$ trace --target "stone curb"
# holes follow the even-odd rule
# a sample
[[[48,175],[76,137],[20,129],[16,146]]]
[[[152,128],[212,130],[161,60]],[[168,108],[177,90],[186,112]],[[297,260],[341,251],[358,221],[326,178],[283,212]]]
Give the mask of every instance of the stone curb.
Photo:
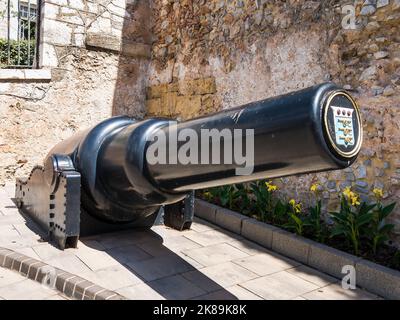
[[[5,248],[0,248],[0,266],[15,271],[28,278],[47,286],[53,284],[54,288],[68,297],[79,300],[125,300],[126,298],[112,291],[103,288],[87,280],[73,274],[51,266],[40,261]]]
[[[221,207],[209,203],[200,199],[196,199],[195,204],[195,215],[228,230],[241,235],[245,238],[281,254],[340,279],[343,279],[342,267],[349,265],[355,267],[356,273],[356,280],[358,286],[387,299],[400,300],[400,272],[377,264],[325,245],[296,235],[279,228]]]

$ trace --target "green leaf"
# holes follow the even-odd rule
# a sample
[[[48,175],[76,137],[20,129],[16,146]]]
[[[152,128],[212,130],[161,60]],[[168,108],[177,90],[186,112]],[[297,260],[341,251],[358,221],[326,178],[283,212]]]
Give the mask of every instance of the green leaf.
[[[387,224],[383,226],[379,229],[379,233],[383,234],[388,233],[390,233],[395,227],[395,225],[391,224]]]
[[[358,217],[356,221],[356,227],[360,228],[359,227],[364,225],[368,223],[372,220],[374,216],[373,213],[367,213],[363,215]]]
[[[387,206],[382,209],[382,218],[386,218],[394,209],[396,205],[396,203],[393,203]]]
[[[299,217],[294,214],[292,214],[290,215],[293,220],[294,220],[297,225],[302,225],[303,222],[302,221]]]
[[[334,236],[343,235],[341,234],[346,235],[347,233],[347,231],[343,228],[339,226],[337,226],[333,228],[331,232],[331,237],[336,237]]]

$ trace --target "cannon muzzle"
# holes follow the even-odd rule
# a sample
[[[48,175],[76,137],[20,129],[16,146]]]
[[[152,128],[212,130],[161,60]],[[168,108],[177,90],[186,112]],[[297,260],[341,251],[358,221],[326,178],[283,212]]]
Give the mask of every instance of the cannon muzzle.
[[[150,227],[154,222],[161,207],[165,209],[164,217],[165,223],[179,229],[189,228],[193,217],[193,190],[260,179],[339,169],[350,166],[356,159],[362,144],[361,120],[357,105],[350,95],[332,83],[327,83],[296,92],[234,108],[184,122],[179,122],[158,118],[139,121],[126,117],[113,117],[60,143],[52,149],[42,165],[35,168],[28,179],[17,179],[16,198],[20,207],[31,216],[56,239],[61,247],[74,246],[79,235],[126,227]]]

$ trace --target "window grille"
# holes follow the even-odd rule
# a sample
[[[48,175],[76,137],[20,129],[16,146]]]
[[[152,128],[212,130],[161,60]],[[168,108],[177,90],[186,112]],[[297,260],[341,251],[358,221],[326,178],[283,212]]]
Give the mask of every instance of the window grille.
[[[0,68],[38,68],[38,48],[40,32],[40,14],[41,0],[0,0]]]

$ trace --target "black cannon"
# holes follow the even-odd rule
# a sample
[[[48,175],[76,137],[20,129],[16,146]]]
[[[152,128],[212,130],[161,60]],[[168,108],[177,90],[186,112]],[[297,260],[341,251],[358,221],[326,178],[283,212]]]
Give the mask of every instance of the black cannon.
[[[125,116],[111,118],[56,145],[45,158],[44,165],[35,167],[27,179],[16,179],[16,201],[21,210],[33,218],[62,247],[75,247],[80,235],[137,227],[150,228],[154,223],[162,207],[164,211],[164,224],[180,230],[190,228],[193,217],[194,196],[193,190],[254,180],[345,168],[354,162],[361,148],[362,132],[359,110],[354,100],[342,89],[331,83],[320,85],[285,95],[222,111],[218,113],[183,122],[174,122],[160,118],[138,121]],[[249,151],[248,158],[243,158],[243,150]]]

